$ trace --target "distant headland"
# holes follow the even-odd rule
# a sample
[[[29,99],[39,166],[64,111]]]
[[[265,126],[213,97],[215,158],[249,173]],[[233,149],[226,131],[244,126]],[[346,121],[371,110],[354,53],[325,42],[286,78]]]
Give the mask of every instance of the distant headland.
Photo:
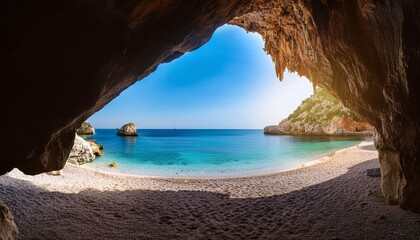
[[[334,136],[365,136],[373,134],[373,127],[368,123],[357,113],[347,108],[337,99],[331,95],[325,90],[318,87],[310,97],[302,101],[301,105],[291,114],[277,125],[272,125],[264,127],[264,134],[271,135],[299,135]]]

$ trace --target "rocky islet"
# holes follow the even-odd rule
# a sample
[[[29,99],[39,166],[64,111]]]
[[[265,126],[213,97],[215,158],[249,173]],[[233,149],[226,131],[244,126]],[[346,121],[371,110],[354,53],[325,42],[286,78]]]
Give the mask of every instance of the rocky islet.
[[[124,124],[121,128],[117,129],[117,135],[120,136],[139,136],[139,134],[137,132],[137,128],[135,123],[129,122],[131,123]]]

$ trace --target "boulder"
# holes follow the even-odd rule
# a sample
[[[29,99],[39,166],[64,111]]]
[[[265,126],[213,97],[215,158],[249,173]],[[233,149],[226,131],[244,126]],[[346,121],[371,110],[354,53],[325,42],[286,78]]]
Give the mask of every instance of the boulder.
[[[102,151],[104,147],[102,145],[98,144],[97,144],[96,140],[92,139],[83,139],[86,141],[90,144],[93,152],[95,156],[101,156],[103,155],[103,151]]]
[[[7,207],[1,201],[0,203],[0,239],[5,240],[11,240],[16,239],[18,234],[18,230],[11,213]]]
[[[95,159],[95,155],[93,150],[91,144],[78,135],[76,135],[73,147],[70,152],[69,159],[75,160],[79,165],[89,162],[93,161]]]
[[[118,165],[118,164],[114,162],[108,165],[111,167],[117,167]]]
[[[79,166],[79,163],[76,161],[78,160],[72,159],[69,158],[67,161],[67,163],[74,165]]]
[[[133,123],[131,122],[124,125],[119,129],[117,131],[117,135],[122,136],[138,136],[136,125]]]
[[[62,171],[63,170],[56,170],[48,172],[46,174],[54,176],[61,176],[63,174]]]
[[[83,122],[79,128],[77,129],[76,133],[79,135],[93,135],[95,134],[95,130],[91,125],[91,124],[87,122]]]

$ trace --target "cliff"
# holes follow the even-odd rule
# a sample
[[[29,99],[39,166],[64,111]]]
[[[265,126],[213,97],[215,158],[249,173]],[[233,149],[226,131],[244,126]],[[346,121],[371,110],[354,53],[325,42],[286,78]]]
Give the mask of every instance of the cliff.
[[[76,135],[75,139],[74,144],[69,155],[69,157],[68,161],[71,161],[76,162],[80,165],[89,162],[93,161],[95,159],[95,155],[93,151],[92,145],[81,137]]]
[[[304,100],[298,108],[291,114],[277,125],[266,126],[263,133],[271,135],[315,135],[344,136],[361,136],[373,134],[373,127],[363,119],[359,114],[347,108],[337,99],[320,87],[315,93],[315,94]]]
[[[103,146],[96,143],[96,141],[92,139],[85,139],[81,137],[76,134],[76,135],[73,146],[70,152],[69,157],[67,161],[75,164],[80,165],[90,162],[94,160],[96,156],[102,156],[103,152],[102,153],[103,147]]]
[[[90,123],[86,122],[83,122],[77,130],[76,133],[79,135],[93,135],[95,134],[95,130]]]

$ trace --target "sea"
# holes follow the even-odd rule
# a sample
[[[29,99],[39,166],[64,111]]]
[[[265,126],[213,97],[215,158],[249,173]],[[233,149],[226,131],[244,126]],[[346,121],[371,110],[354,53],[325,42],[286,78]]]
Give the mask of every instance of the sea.
[[[222,178],[252,176],[278,172],[301,166],[305,163],[327,155],[341,149],[356,145],[365,139],[364,137],[337,137],[303,136],[278,136],[264,135],[263,130],[233,129],[139,129],[139,137],[122,137],[116,135],[116,129],[96,129],[96,134],[90,137],[96,140],[100,144],[104,146],[104,154],[83,166],[99,169],[105,172],[129,174],[156,177],[195,178]],[[110,163],[116,163],[118,167],[110,167]]]

